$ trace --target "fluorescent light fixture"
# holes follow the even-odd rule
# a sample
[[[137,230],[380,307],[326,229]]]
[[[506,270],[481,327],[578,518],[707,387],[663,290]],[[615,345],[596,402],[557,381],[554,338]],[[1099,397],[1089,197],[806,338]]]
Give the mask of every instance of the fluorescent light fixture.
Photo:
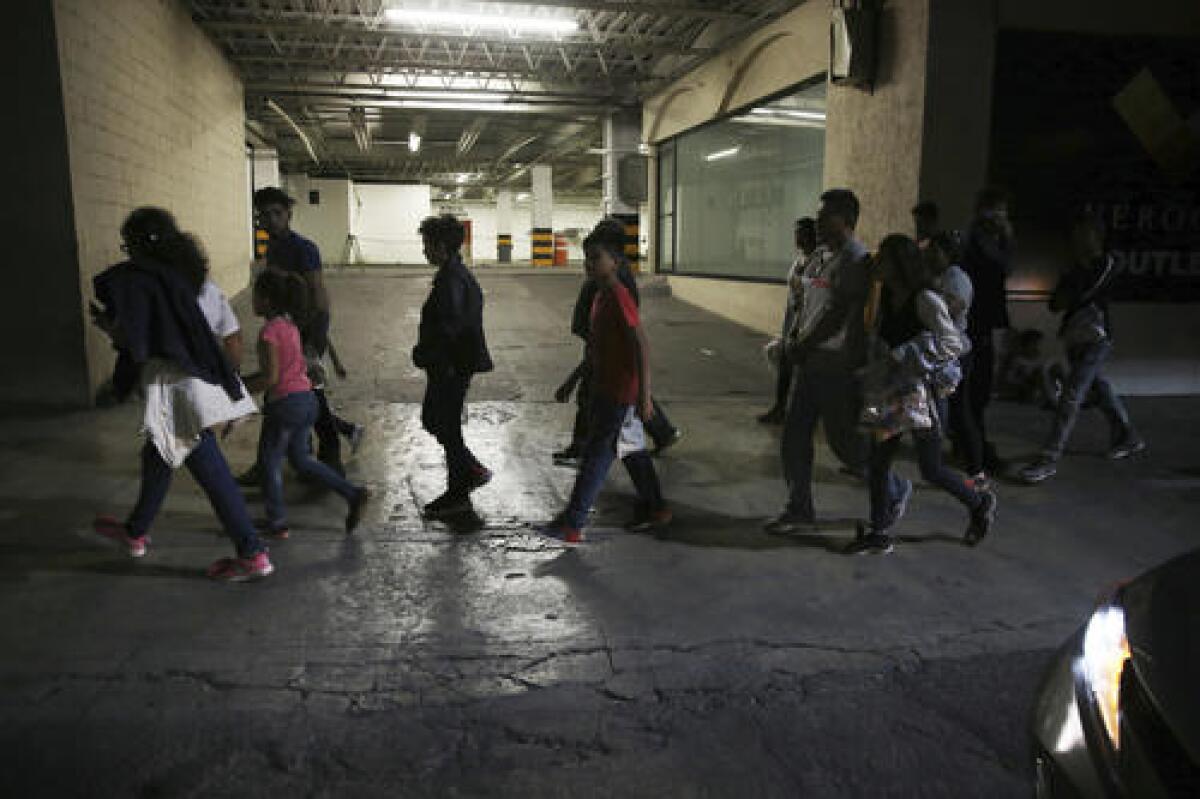
[[[419,151],[421,143],[421,135],[415,132],[409,132],[408,141],[408,148],[411,153],[415,153]]]
[[[472,177],[472,175],[468,173],[458,173],[456,177],[456,183],[461,185],[467,183]]]
[[[501,111],[512,110],[517,107],[501,102],[466,102],[444,101],[398,100],[399,107],[404,108],[461,111]]]
[[[766,116],[778,116],[815,121],[825,121],[827,117],[824,112],[795,109],[769,108],[755,108],[751,110],[751,114]]]
[[[530,193],[526,192],[521,192],[516,195],[516,201],[524,201],[530,199]]]
[[[705,161],[714,161],[734,156],[740,152],[740,146],[736,146],[727,149],[715,152],[705,156]]]
[[[485,102],[504,102],[510,99],[511,95],[506,93],[487,91],[438,91],[398,90],[388,88],[385,96],[404,99],[446,101]]]
[[[384,13],[389,22],[418,26],[451,26],[467,28],[482,28],[554,34],[568,34],[576,32],[579,26],[575,19],[562,17],[507,16],[495,14],[483,14],[430,10],[422,10],[395,8],[387,8]]]

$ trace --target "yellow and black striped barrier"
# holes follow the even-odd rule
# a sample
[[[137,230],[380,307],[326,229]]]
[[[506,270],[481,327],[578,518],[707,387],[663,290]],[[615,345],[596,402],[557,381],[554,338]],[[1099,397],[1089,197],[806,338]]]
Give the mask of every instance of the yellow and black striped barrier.
[[[512,249],[513,243],[511,234],[497,234],[497,259],[498,263],[510,263],[512,259]]]
[[[640,271],[639,262],[639,219],[637,214],[614,214],[615,218],[623,224],[625,236],[624,253],[633,271]]]
[[[549,228],[533,228],[531,234],[531,261],[533,266],[551,267],[553,265],[554,249],[553,230]]]

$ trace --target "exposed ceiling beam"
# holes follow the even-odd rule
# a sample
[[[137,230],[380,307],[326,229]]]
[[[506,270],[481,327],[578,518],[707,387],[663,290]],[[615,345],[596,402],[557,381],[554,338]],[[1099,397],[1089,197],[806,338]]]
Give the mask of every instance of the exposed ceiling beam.
[[[559,49],[593,51],[603,46],[612,50],[654,56],[669,54],[682,55],[703,55],[711,52],[712,48],[691,46],[663,38],[658,40],[632,35],[607,35],[605,45],[599,45],[588,38],[568,39],[529,39],[463,32],[423,32],[323,24],[318,22],[255,22],[205,22],[200,25],[221,40],[243,46],[256,42],[234,34],[262,34],[273,40],[289,36],[329,36],[332,40],[286,41],[294,46],[313,48],[332,46],[338,35],[351,32],[358,41],[356,46],[376,48],[385,41],[394,41],[399,47],[406,41],[427,42],[435,46],[469,44],[522,47],[535,51],[546,50],[556,54]],[[352,47],[352,43],[343,43],[342,48]]]

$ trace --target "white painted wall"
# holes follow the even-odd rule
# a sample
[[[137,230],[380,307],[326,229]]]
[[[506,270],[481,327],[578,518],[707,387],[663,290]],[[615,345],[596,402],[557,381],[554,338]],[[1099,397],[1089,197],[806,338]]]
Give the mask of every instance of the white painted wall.
[[[353,229],[358,240],[365,263],[424,264],[425,260],[418,230],[421,221],[431,213],[432,187],[427,185],[371,184],[362,183],[353,185],[357,199]]]
[[[373,184],[355,183],[349,189],[348,209],[350,229],[357,235],[365,263],[421,264],[425,262],[417,229],[422,219],[431,214],[447,210],[472,223],[472,262],[489,263],[496,261],[497,212],[495,202],[433,202],[431,186],[425,185]],[[598,195],[593,202],[556,202],[553,208],[553,228],[557,232],[579,229],[579,235],[568,238],[568,259],[582,262],[580,241],[602,216],[601,200]],[[531,249],[531,202],[528,198],[513,202],[513,261],[529,261]],[[297,201],[304,201],[306,195],[296,194]],[[297,220],[295,229],[305,232]]]
[[[292,229],[315,242],[320,251],[323,264],[337,264],[342,262],[347,237],[350,231],[350,213],[351,185],[348,179],[313,179],[303,175],[287,175],[284,179],[284,189],[296,202],[293,210]],[[317,205],[310,204],[310,194],[313,190],[319,193],[319,201]]]

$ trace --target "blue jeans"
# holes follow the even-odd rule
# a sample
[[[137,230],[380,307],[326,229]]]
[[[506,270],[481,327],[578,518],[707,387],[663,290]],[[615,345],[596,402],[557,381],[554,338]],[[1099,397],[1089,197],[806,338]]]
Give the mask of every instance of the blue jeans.
[[[872,441],[868,463],[868,485],[870,505],[870,521],[873,528],[881,530],[891,526],[896,520],[891,518],[892,505],[899,499],[903,482],[891,469],[901,441],[901,434],[883,441]],[[922,478],[929,483],[947,492],[970,510],[978,509],[983,498],[963,477],[944,465],[942,454],[942,428],[940,420],[931,428],[911,431]],[[937,411],[939,420],[947,417],[946,402],[939,401]]]
[[[1043,455],[1051,460],[1058,460],[1063,453],[1067,441],[1077,421],[1081,405],[1093,390],[1099,407],[1108,420],[1114,445],[1133,433],[1127,410],[1109,382],[1101,375],[1100,370],[1111,353],[1112,345],[1109,340],[1097,343],[1073,347],[1067,351],[1069,371],[1064,384],[1061,397],[1055,412],[1051,432],[1043,449]]]
[[[184,464],[205,493],[225,530],[233,541],[240,557],[249,557],[264,550],[252,523],[243,497],[212,433],[206,430],[201,435],[199,443],[189,455]],[[126,522],[130,537],[145,536],[166,498],[172,478],[172,469],[161,457],[152,441],[147,441],[142,450],[142,477],[138,500]]]
[[[599,494],[617,452],[617,442],[623,422],[630,408],[605,397],[592,395],[589,405],[589,433],[582,452],[582,459],[569,502],[563,516],[563,523],[575,529],[582,529],[586,523],[588,513]],[[665,505],[652,460],[645,449],[625,456],[622,460],[633,483],[643,510],[654,511],[663,509]]]
[[[328,466],[313,458],[310,450],[309,435],[318,415],[318,402],[311,390],[289,394],[283,398],[266,403],[260,440],[258,458],[263,470],[262,476],[268,526],[272,529],[286,527],[286,510],[283,499],[281,466],[285,455],[292,467],[297,473],[317,480],[349,501],[355,498],[360,490]]]
[[[793,383],[785,417],[781,448],[784,477],[789,494],[786,512],[807,519],[813,519],[815,515],[812,496],[812,476],[814,457],[814,438],[818,420],[823,421],[827,440],[839,460],[850,469],[858,470],[864,467],[866,443],[858,428],[861,400],[861,392],[852,368],[839,353],[816,350],[794,370]]]

